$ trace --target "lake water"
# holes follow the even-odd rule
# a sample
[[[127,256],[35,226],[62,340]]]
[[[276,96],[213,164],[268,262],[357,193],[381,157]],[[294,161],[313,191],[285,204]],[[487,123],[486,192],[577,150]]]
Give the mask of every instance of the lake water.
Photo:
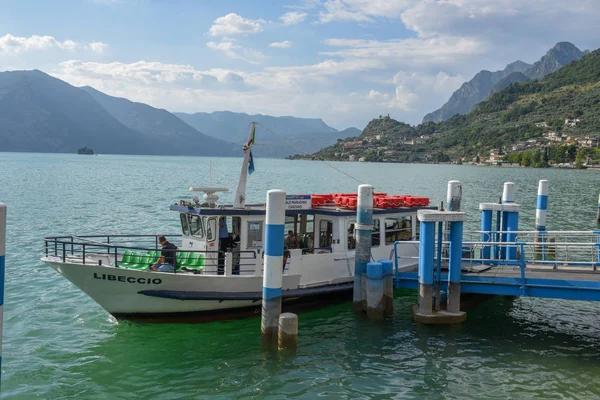
[[[168,205],[190,196],[187,187],[208,185],[209,158],[188,157],[94,156],[0,153],[0,201],[8,205],[8,229],[2,385],[4,399],[96,399],[285,398],[289,397],[334,399],[343,398],[471,399],[531,399],[600,398],[600,304],[549,300],[497,298],[469,312],[467,322],[459,326],[421,327],[412,323],[409,308],[416,301],[414,292],[396,296],[394,318],[376,324],[353,314],[349,303],[300,314],[299,346],[295,357],[260,350],[260,318],[195,325],[157,325],[116,322],[104,310],[41,261],[43,237],[52,235],[178,232],[177,215],[168,211]],[[548,229],[594,229],[600,173],[592,171],[525,169],[438,165],[334,163],[335,167],[387,193],[426,195],[437,205],[445,198],[448,179],[463,180],[463,210],[468,212],[467,228],[478,229],[480,222],[478,203],[498,200],[505,180],[516,183],[516,201],[522,205],[520,229],[533,229],[538,179],[550,180]],[[249,179],[248,201],[264,202],[267,189],[280,188],[290,193],[355,192],[358,183],[320,162],[255,159],[256,171]],[[213,159],[213,185],[235,189],[241,160]],[[231,192],[221,199],[231,201]]]

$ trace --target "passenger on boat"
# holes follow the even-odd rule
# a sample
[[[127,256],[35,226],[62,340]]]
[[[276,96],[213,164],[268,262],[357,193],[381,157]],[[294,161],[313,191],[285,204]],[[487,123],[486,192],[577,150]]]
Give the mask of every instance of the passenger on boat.
[[[219,220],[219,242],[218,265],[218,272],[217,270],[218,275],[223,275],[225,266],[225,253],[230,245],[231,243],[230,237],[227,226],[226,221],[226,217],[221,217]]]
[[[296,248],[296,239],[293,230],[289,230],[288,233],[288,234],[285,239],[284,245],[285,249],[291,249]]]
[[[223,251],[225,251],[228,246],[229,248],[230,242],[230,237],[227,226],[225,217],[221,217],[219,220],[219,237],[220,245],[219,249]]]
[[[297,248],[296,247],[296,238],[293,230],[288,230],[288,234],[285,238],[284,243],[283,266],[283,270],[285,270],[285,267],[287,263],[287,261],[290,255],[289,249]]]
[[[178,249],[176,246],[166,240],[165,236],[160,236],[158,239],[162,247],[161,255],[157,262],[150,267],[151,271],[168,272],[175,272],[176,266],[176,252]]]

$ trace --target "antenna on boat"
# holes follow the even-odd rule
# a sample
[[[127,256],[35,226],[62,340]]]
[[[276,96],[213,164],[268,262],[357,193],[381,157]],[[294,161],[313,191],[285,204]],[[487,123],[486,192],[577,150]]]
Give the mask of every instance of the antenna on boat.
[[[219,197],[216,193],[219,192],[227,192],[230,190],[227,188],[212,188],[212,160],[209,160],[209,187],[190,187],[189,190],[191,192],[203,192],[204,194],[203,199],[207,206],[212,208],[216,207]],[[196,206],[199,206],[197,196],[194,196],[194,201],[196,204]]]
[[[248,140],[243,146],[244,156],[240,173],[240,176],[237,187],[233,207],[236,208],[245,208],[247,175],[255,170],[251,150],[255,140],[255,128],[256,122],[251,122],[251,127]]]

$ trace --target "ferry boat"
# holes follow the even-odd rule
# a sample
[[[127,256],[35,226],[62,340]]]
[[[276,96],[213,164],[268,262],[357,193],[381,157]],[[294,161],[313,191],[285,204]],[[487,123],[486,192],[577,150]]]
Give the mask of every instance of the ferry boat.
[[[170,206],[170,210],[178,214],[181,232],[165,236],[177,246],[177,269],[175,273],[150,271],[148,267],[159,259],[160,250],[157,240],[161,234],[142,235],[62,236],[45,238],[45,255],[42,260],[84,292],[117,319],[160,322],[199,321],[233,318],[260,314],[263,278],[265,218],[265,204],[245,204],[246,181],[253,168],[251,148],[254,142],[255,126],[253,122],[249,140],[243,147],[244,157],[233,205],[221,205],[218,194],[228,188],[191,187],[190,192],[204,192],[202,204],[197,196]],[[283,264],[283,309],[318,306],[351,299],[354,271],[356,206],[357,198],[355,193],[289,195],[286,200],[286,250]],[[414,196],[389,196],[384,193],[375,193],[373,216],[372,259],[392,259],[395,242],[416,240],[418,236],[417,211],[428,207],[429,198]],[[402,247],[402,262],[415,264],[419,246],[412,244]]]

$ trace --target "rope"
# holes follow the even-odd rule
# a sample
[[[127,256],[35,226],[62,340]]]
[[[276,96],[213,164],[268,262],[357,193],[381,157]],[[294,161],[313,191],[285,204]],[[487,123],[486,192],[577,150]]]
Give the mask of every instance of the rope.
[[[305,155],[312,156],[310,154],[289,140],[273,131],[259,122],[255,122],[255,124],[260,126],[272,134],[288,144]],[[327,162],[317,157],[311,156],[318,161],[320,161],[329,167],[346,176],[356,181],[361,184],[364,183],[360,180],[341,170]]]

